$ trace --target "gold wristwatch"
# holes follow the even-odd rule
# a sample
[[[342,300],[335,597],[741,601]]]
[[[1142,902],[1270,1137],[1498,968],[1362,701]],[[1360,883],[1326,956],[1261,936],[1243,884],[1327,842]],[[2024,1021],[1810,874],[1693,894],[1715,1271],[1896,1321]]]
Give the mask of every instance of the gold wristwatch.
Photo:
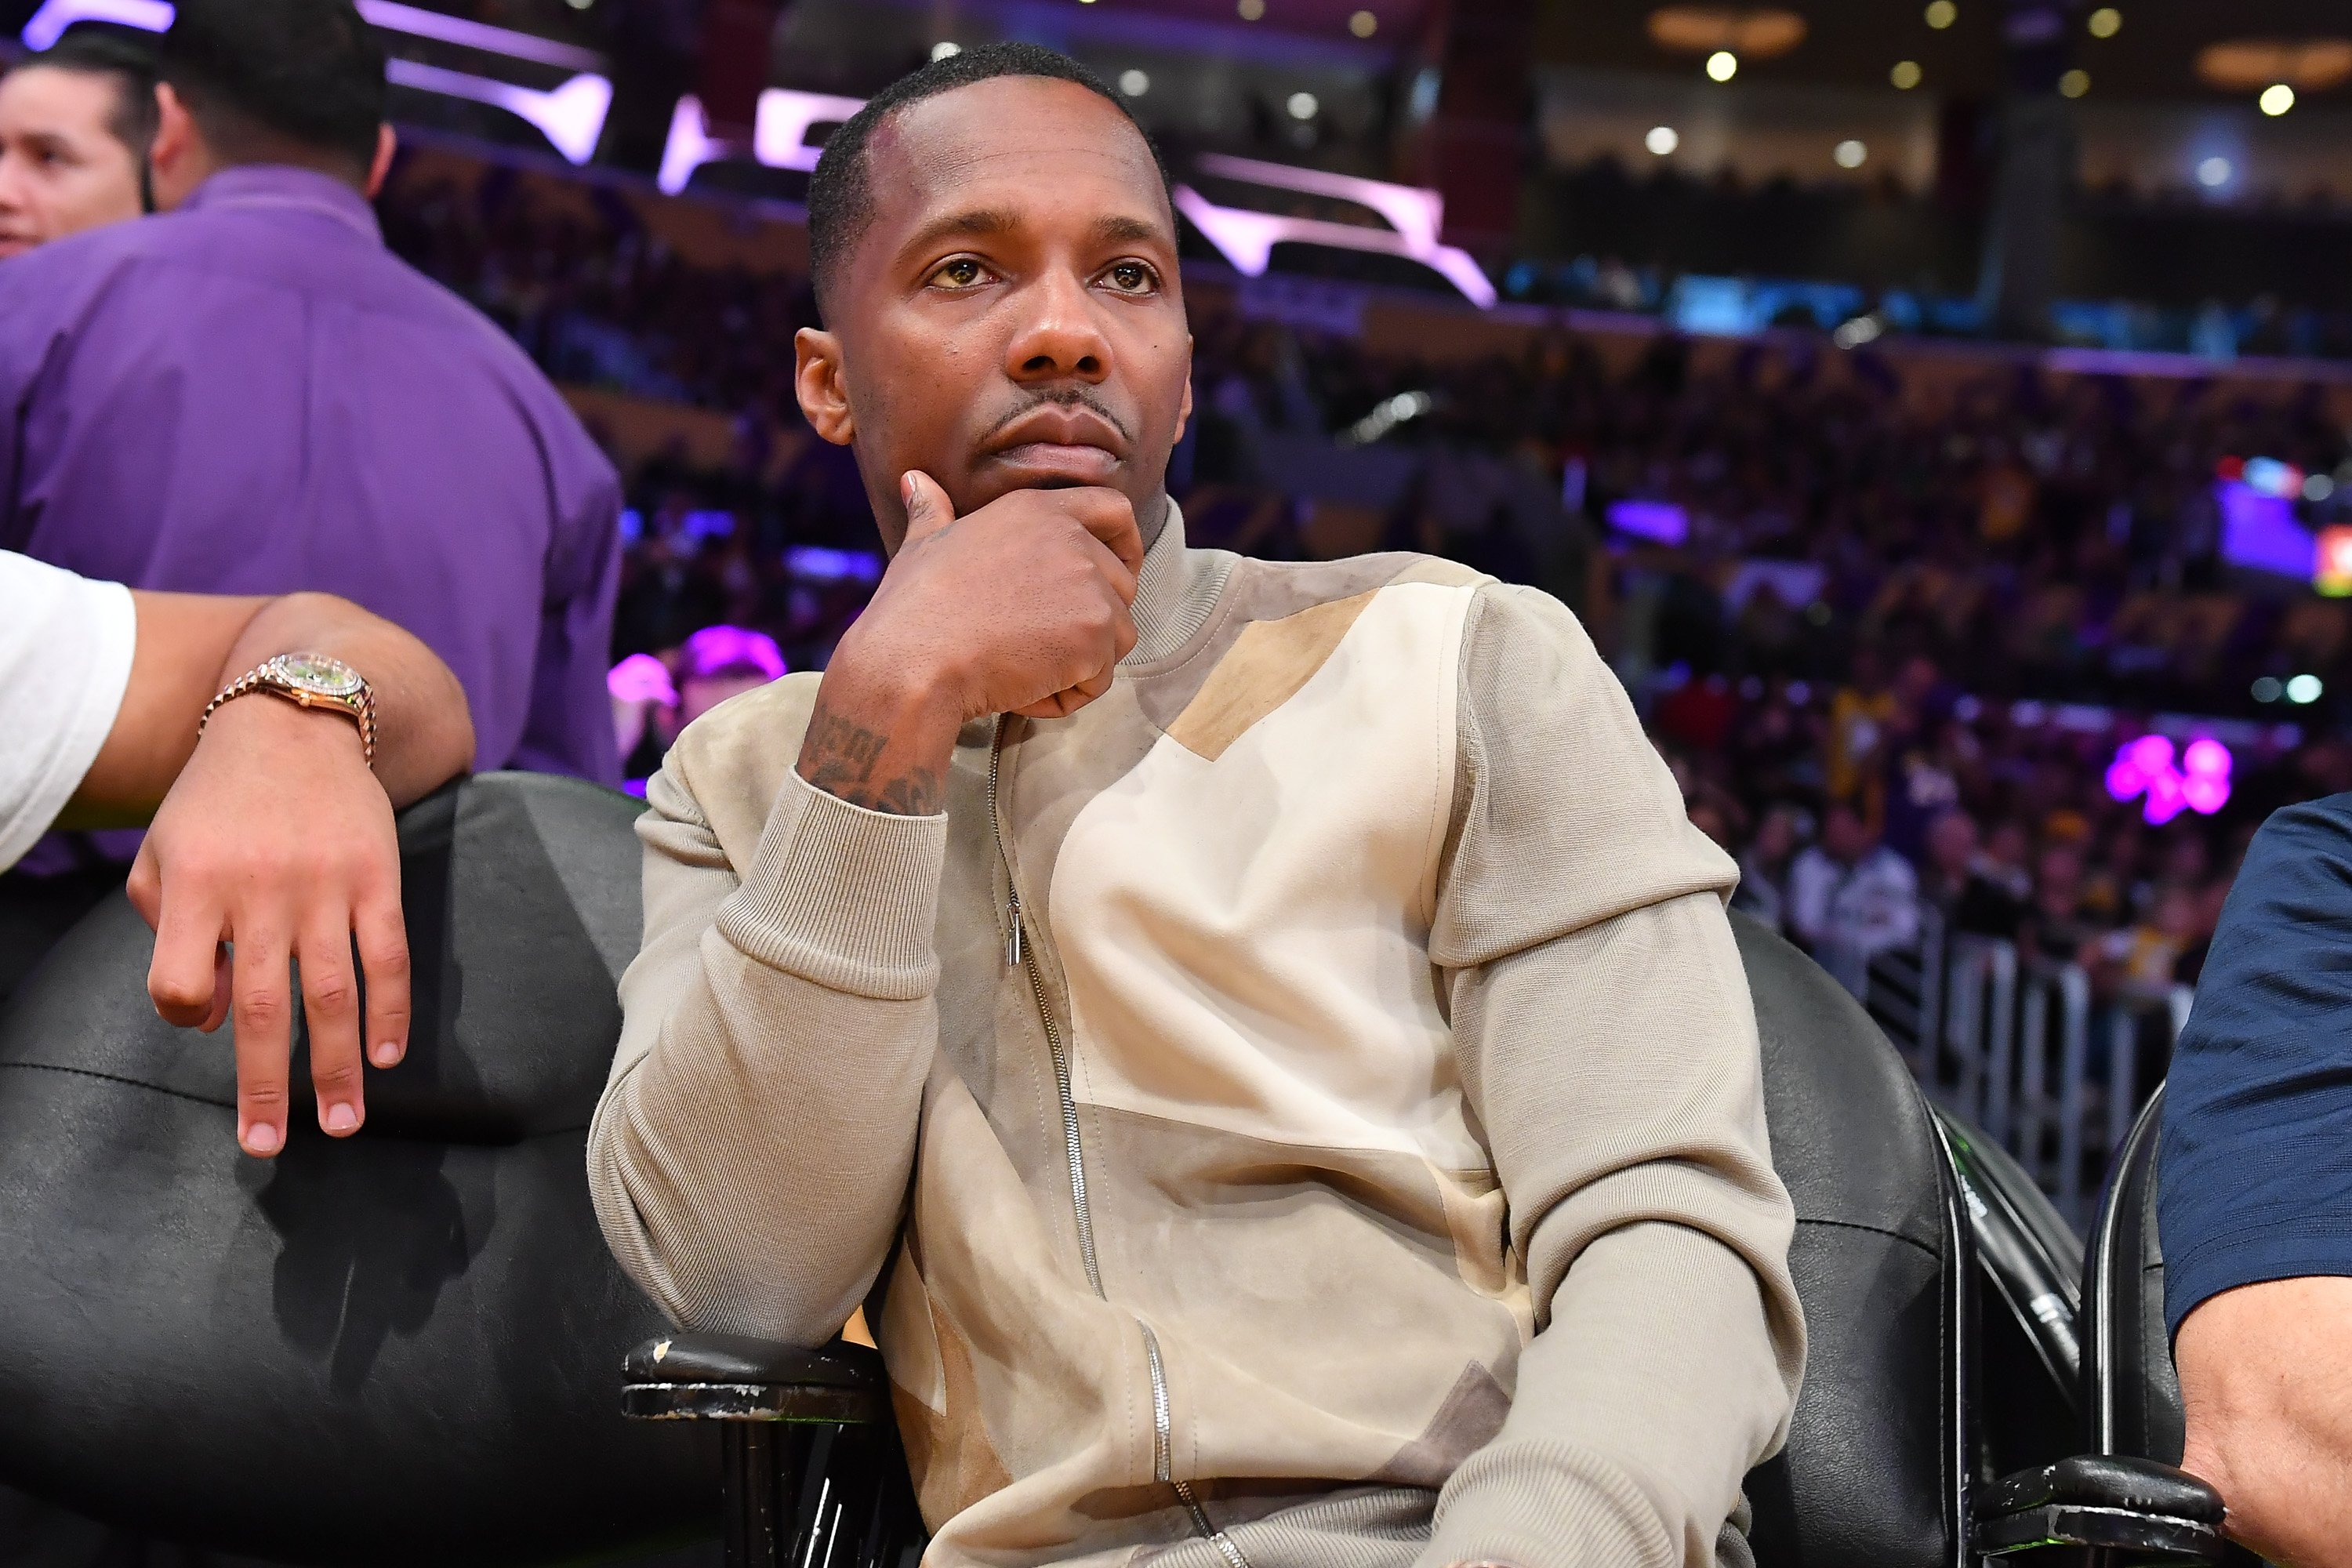
[[[329,656],[312,653],[290,653],[273,658],[223,689],[208,704],[199,726],[200,738],[213,713],[226,702],[255,692],[267,692],[306,709],[321,709],[349,717],[358,728],[366,763],[372,770],[376,748],[375,696],[366,680],[346,663]]]

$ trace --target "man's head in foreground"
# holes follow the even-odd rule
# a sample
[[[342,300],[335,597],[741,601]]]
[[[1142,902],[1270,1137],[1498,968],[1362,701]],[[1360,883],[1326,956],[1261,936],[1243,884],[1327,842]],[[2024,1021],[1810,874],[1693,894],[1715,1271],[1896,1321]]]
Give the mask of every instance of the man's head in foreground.
[[[68,235],[138,217],[144,209],[143,173],[155,125],[154,61],[140,46],[105,32],[80,27],[0,79],[0,260]]]
[[[800,403],[820,436],[853,447],[887,542],[895,550],[907,531],[901,476],[919,469],[935,479],[960,516],[1018,489],[1102,486],[1126,495],[1148,540],[1164,519],[1166,463],[1190,411],[1191,345],[1177,270],[1177,238],[1164,172],[1147,137],[1110,90],[1067,58],[1034,46],[997,45],[952,56],[901,79],[833,134],[810,191],[812,268],[825,331],[803,331],[798,343]]]
[[[372,196],[380,188],[395,144],[385,121],[387,57],[351,0],[179,0],[173,26],[163,37],[160,58],[159,120],[152,158],[155,201],[167,211],[179,205],[206,179],[222,169],[245,164],[290,165],[325,174]]]

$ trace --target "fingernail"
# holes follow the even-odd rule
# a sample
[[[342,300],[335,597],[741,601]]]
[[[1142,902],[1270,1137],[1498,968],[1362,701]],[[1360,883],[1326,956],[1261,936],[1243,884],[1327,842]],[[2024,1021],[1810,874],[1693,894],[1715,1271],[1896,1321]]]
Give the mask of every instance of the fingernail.
[[[244,1140],[245,1145],[251,1153],[264,1156],[275,1153],[280,1146],[281,1141],[278,1129],[270,1123],[257,1122],[247,1127]]]
[[[358,1124],[358,1115],[349,1103],[339,1103],[328,1108],[323,1124],[327,1132],[339,1134],[352,1131]]]
[[[917,492],[914,475],[912,471],[902,474],[901,482],[902,505],[909,509],[915,504]]]
[[[397,1041],[386,1040],[378,1043],[370,1052],[371,1061],[379,1068],[389,1068],[397,1064],[402,1058],[403,1048]]]

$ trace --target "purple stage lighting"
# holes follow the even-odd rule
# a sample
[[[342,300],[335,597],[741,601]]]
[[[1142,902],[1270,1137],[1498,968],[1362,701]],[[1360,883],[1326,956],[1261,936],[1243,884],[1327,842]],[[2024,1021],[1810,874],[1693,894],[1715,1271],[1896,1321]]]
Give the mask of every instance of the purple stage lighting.
[[[1605,521],[1612,530],[1670,547],[1680,546],[1687,540],[1689,530],[1688,513],[1681,507],[1669,502],[1650,500],[1630,499],[1612,502],[1605,510]]]
[[[2210,736],[2192,740],[2176,762],[2175,745],[2165,736],[2147,734],[2123,743],[2106,773],[2105,784],[2111,797],[2119,803],[2143,797],[2143,817],[2150,826],[2161,826],[2187,808],[2207,816],[2218,813],[2230,798],[2233,759],[2226,744]]]

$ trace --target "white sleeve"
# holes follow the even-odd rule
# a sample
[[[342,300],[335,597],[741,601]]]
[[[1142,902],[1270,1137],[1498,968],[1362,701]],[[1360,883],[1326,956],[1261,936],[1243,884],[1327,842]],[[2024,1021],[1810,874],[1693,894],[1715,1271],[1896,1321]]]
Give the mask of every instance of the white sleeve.
[[[13,866],[46,831],[76,792],[113,727],[129,681],[136,639],[136,613],[130,590],[118,584],[92,581],[13,552],[0,552],[0,871]]]

